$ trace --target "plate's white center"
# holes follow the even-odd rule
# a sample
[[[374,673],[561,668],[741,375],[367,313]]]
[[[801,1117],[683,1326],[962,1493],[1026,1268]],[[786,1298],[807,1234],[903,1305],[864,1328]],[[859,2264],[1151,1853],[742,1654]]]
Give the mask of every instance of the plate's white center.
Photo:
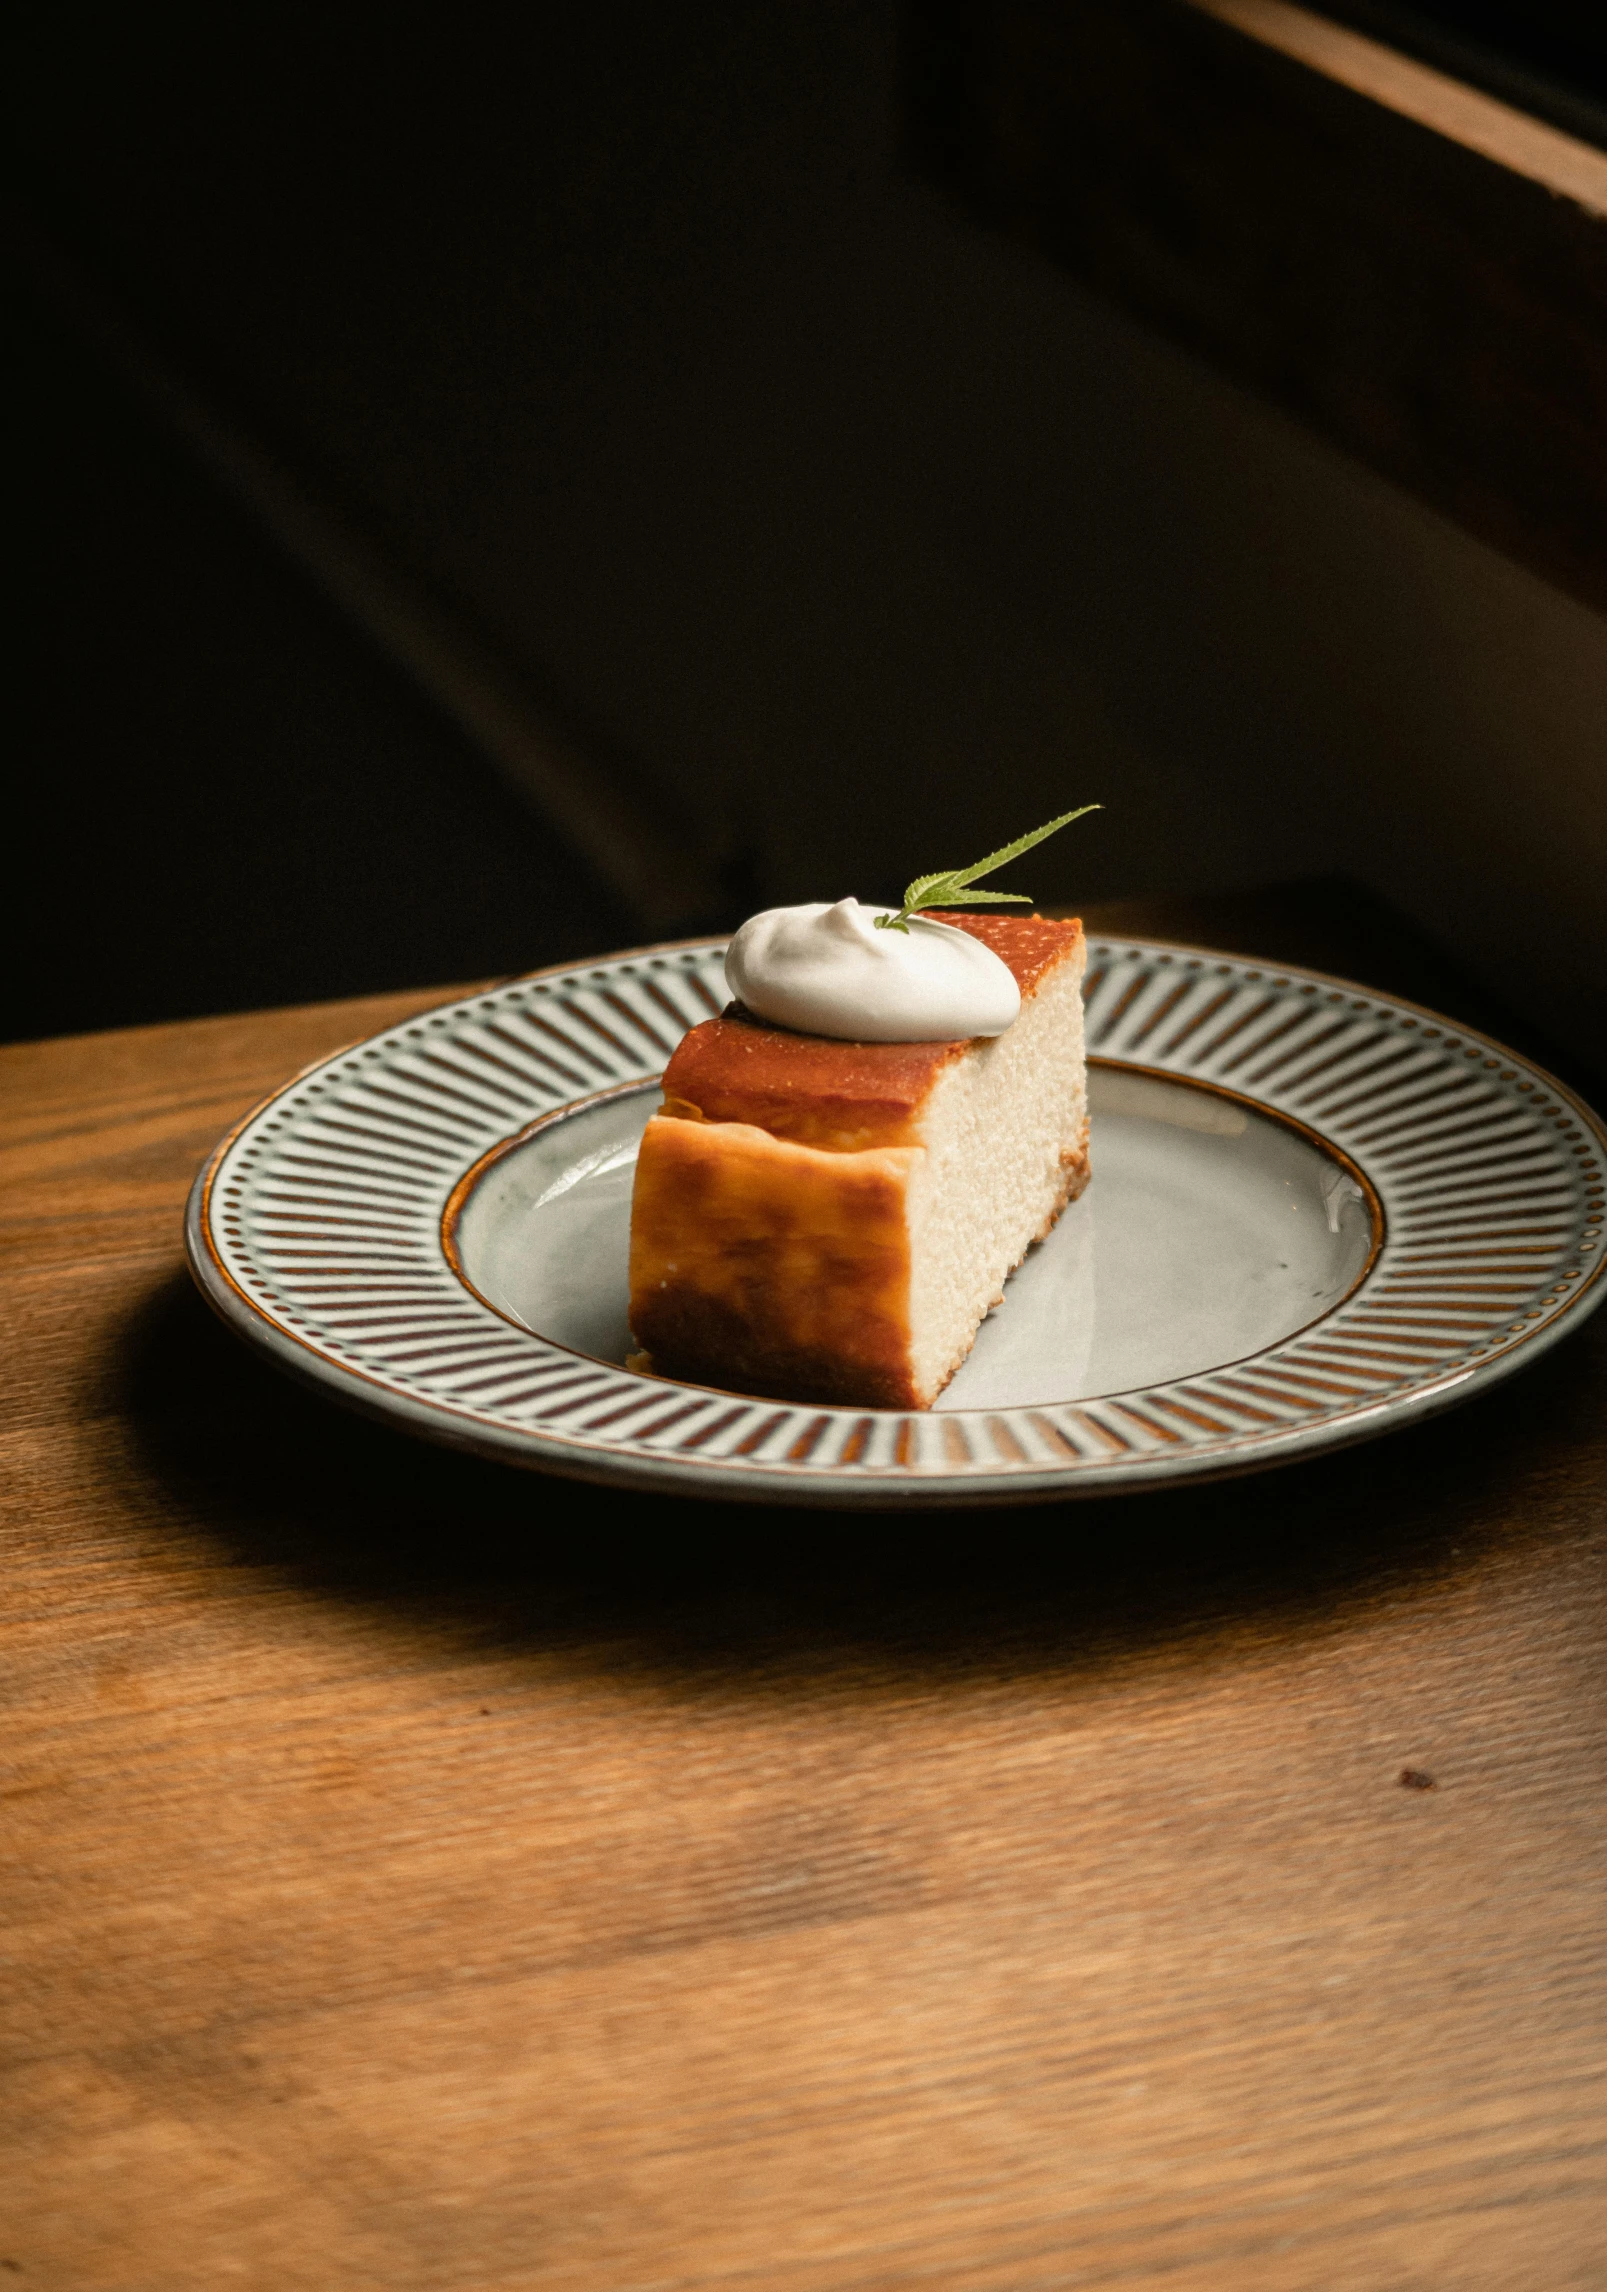
[[[1280,1123],[1192,1085],[1094,1065],[1089,1074],[1093,1182],[1009,1282],[1004,1302],[985,1322],[972,1353],[938,1403],[939,1409],[993,1408],[1094,1398],[1210,1371],[1278,1343],[1340,1301],[1366,1265],[1372,1235],[1365,1203],[1337,1161]],[[545,1338],[620,1365],[631,1348],[627,1325],[629,1209],[637,1141],[660,1097],[651,1085],[556,1121],[494,1164],[469,1200],[457,1232],[465,1276],[493,1304]]]

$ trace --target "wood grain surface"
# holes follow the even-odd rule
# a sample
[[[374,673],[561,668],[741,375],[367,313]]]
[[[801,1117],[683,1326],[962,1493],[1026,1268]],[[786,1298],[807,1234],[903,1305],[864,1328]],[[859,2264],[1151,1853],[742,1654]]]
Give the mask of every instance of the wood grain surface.
[[[1477,1407],[1346,1455],[1213,1490],[908,1525],[629,1499],[511,1472],[388,1435],[283,1382],[211,1320],[182,1272],[178,1220],[189,1177],[218,1132],[297,1064],[431,999],[417,995],[0,1051],[0,1276],[6,1309],[0,1768],[0,2281],[67,2292],[214,2292],[217,2286],[607,2292],[648,2286],[1002,2292],[1157,2283],[1182,2292],[1599,2287],[1607,2277],[1607,1316]],[[1265,910],[1265,954],[1299,959],[1301,900]],[[1365,914],[1352,917],[1357,972],[1381,967]]]
[[[1597,448],[1597,413],[1607,389],[1607,152],[1312,10],[1277,0],[913,0],[910,13],[908,124],[922,165],[986,219],[1045,250],[1087,285],[1207,359],[1480,537],[1596,607],[1607,605],[1607,466]]]

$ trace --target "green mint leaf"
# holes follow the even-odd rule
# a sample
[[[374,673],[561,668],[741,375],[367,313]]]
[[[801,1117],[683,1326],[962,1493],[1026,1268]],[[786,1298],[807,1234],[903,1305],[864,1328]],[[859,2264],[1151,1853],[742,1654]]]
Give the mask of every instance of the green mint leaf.
[[[1103,807],[1092,803],[1068,812],[1023,836],[966,869],[934,873],[916,878],[906,888],[900,913],[876,918],[877,926],[907,932],[909,916],[931,908],[985,904],[1031,904],[1031,895],[971,890],[976,881],[1010,862],[1075,820]]]
[[[937,899],[923,904],[923,910],[949,905],[970,906],[985,903],[1001,903],[1032,904],[1032,895],[1012,894],[987,890],[962,889],[953,899]]]
[[[955,873],[952,880],[958,885],[966,886],[991,873],[1040,843],[1076,819],[1102,806],[1088,805],[1064,814],[989,855],[969,868]]]
[[[905,890],[903,910],[906,914],[928,905],[942,904],[948,895],[959,888],[957,879],[950,872],[942,872],[916,878]]]

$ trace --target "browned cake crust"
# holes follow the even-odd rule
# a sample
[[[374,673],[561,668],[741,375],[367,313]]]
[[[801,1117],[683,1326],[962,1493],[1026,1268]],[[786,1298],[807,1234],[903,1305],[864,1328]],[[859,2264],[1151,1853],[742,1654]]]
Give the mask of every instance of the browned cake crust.
[[[750,1125],[659,1121],[651,1126],[652,1147],[639,1162],[632,1221],[632,1330],[654,1370],[761,1397],[901,1408],[925,1406],[912,1381],[909,1356],[906,1190],[911,1150],[894,1148],[844,1154],[772,1138]],[[1086,1127],[1080,1151],[1065,1156],[1059,1193],[1035,1240],[1042,1240],[1089,1181]]]
[[[774,1137],[748,1124],[658,1120],[638,1164],[632,1214],[631,1311],[632,1330],[659,1370],[760,1395],[912,1406],[908,1366],[906,1193],[913,1148],[841,1153]]]
[[[664,1074],[665,1114],[755,1125],[777,1136],[842,1152],[911,1143],[918,1114],[941,1069],[968,1052],[969,1042],[853,1043],[778,1029],[736,1006],[691,1030],[675,1051]],[[1081,937],[1081,922],[1037,917],[983,917],[946,911],[938,919],[964,929],[994,950],[1014,973],[1024,1001]]]

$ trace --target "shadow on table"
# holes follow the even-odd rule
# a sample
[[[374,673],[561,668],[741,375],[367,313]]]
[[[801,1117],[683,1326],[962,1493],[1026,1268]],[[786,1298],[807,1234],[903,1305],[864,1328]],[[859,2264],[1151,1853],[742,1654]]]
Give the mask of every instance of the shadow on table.
[[[111,1407],[130,1424],[156,1516],[175,1540],[206,1542],[219,1562],[388,1619],[404,1640],[564,1657],[588,1668],[752,1689],[835,1675],[868,1688],[938,1673],[980,1676],[1214,1659],[1258,1641],[1338,1628],[1367,1609],[1429,1591],[1543,1537],[1570,1484],[1590,1463],[1578,1455],[1580,1426],[1597,1422],[1607,1317],[1473,1408],[1326,1459],[1203,1488],[1011,1510],[855,1515],[638,1496],[518,1471],[410,1439],[347,1414],[267,1367],[219,1325],[182,1275],[149,1297],[124,1334]]]

